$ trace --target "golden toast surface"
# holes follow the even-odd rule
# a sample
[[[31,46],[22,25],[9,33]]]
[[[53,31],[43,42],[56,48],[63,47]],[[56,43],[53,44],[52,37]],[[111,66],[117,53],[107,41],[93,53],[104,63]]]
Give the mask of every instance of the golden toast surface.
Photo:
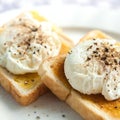
[[[71,87],[67,80],[66,79],[64,72],[64,63],[65,57],[61,57],[59,58],[58,56],[58,60],[56,57],[56,62],[50,66],[56,77],[57,76],[65,86],[66,87],[69,89],[71,89]]]
[[[19,86],[27,90],[31,89],[36,86],[38,82],[42,82],[39,80],[41,79],[39,75],[36,73],[28,73],[30,74],[20,75],[14,75],[14,77],[13,78],[15,82],[19,84]]]

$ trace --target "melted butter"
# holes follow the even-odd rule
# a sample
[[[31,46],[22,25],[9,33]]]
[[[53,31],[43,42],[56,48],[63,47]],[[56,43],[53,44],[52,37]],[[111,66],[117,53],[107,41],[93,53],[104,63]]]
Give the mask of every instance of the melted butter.
[[[85,95],[81,94],[81,95],[83,98],[84,99],[90,100],[92,102],[96,104],[99,108],[103,110],[109,114],[112,114],[114,117],[119,118],[120,118],[120,99],[113,101],[109,101],[105,100],[105,99],[101,94],[95,95]]]
[[[44,17],[42,16],[36,11],[30,11],[31,15],[32,13],[33,18],[41,22],[45,21],[49,21]],[[61,31],[61,29],[59,29],[56,25],[52,24],[52,30],[55,31]]]
[[[4,32],[3,31],[3,28],[0,27],[0,33]]]
[[[95,31],[90,32],[82,38],[81,38],[79,42],[82,42],[88,40],[101,38],[99,39],[113,39],[111,37],[105,34],[100,31],[95,30]]]
[[[120,42],[116,42],[116,44],[114,45],[120,46]]]
[[[32,13],[33,18],[39,21],[47,21],[47,19],[42,16],[36,11],[30,11],[31,15]]]
[[[52,24],[52,30],[56,32],[61,32],[62,30],[56,26],[57,25]]]
[[[72,46],[69,45],[64,42],[62,42],[61,51],[60,49],[60,54],[65,54],[69,52],[72,47]]]
[[[55,60],[58,62],[54,62],[56,63],[50,67],[53,69],[55,75],[59,78],[60,78],[61,82],[68,88],[70,89],[71,87],[66,79],[64,72],[64,58],[60,57],[62,58],[57,58],[62,60]]]
[[[30,74],[20,75],[16,75],[15,74],[14,79],[22,88],[26,89],[30,89],[34,87],[34,85],[35,87],[37,83],[40,82],[40,76],[36,73],[28,73]]]

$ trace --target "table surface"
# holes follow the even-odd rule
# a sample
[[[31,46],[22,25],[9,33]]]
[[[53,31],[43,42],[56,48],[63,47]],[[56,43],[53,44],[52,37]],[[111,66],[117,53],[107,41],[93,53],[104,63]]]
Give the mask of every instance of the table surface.
[[[105,8],[116,9],[120,9],[120,0],[19,0],[19,3],[18,0],[0,0],[0,12],[8,11],[8,10],[24,8],[38,7],[42,5],[42,6],[47,5],[54,5],[52,6],[61,5],[75,5],[79,6],[78,5],[83,7],[86,6],[84,7],[89,6],[99,8],[103,7]]]

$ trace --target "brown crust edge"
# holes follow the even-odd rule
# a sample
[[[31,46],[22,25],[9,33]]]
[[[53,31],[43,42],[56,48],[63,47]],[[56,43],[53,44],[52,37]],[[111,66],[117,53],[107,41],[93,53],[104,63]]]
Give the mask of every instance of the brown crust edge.
[[[7,77],[5,73],[3,72],[5,71],[0,70],[0,81],[1,85],[7,92],[11,93],[11,94],[15,99],[17,102],[24,106],[28,105],[33,102],[41,95],[42,95],[48,91],[47,87],[42,83],[37,87],[35,88],[37,89],[35,89],[30,93],[26,95],[22,95],[18,90],[11,82],[8,78],[7,80]]]
[[[72,90],[70,95],[68,97],[66,101],[66,103],[78,113],[86,120],[112,120],[114,119],[109,117],[111,116],[107,116],[109,115],[103,111],[98,107],[97,106],[97,105],[88,100],[82,98],[80,94],[74,90]]]
[[[64,38],[62,39],[66,41],[63,42],[67,42],[70,46],[74,46],[74,42],[65,34],[61,31],[62,32],[58,32],[57,30],[56,34],[57,33],[59,37]]]
[[[95,39],[99,38],[104,39],[113,39],[111,37],[104,33],[98,30],[93,30],[89,32],[81,38],[79,42],[81,42],[91,39]]]
[[[42,75],[41,79],[43,82],[52,92],[53,93],[61,100],[65,101],[70,92],[70,89],[65,87],[61,81],[58,81],[60,80],[56,77],[55,77],[54,73],[50,73],[49,71],[51,63],[51,62],[48,61],[52,58],[49,58],[44,65],[44,61],[43,63],[40,67],[40,70],[38,72],[40,76]],[[61,57],[64,57],[64,55],[61,55]],[[56,56],[55,58],[57,58]],[[54,62],[53,60],[52,62]]]

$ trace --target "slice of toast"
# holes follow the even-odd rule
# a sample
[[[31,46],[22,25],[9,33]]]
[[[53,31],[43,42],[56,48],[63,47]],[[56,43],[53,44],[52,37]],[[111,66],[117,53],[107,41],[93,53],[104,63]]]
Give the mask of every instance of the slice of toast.
[[[64,62],[66,55],[61,55],[53,58],[49,58],[49,59],[44,61],[42,65],[40,67],[38,72],[41,77],[41,79],[48,88],[59,98],[64,101],[69,105],[77,112],[86,120],[119,120],[120,118],[120,99],[113,101],[109,101],[105,100],[103,96],[101,94],[93,95],[85,95],[78,92],[71,87],[67,80],[65,76],[63,66],[64,68]],[[95,38],[107,38],[111,39],[112,38],[99,31],[95,31],[97,30],[93,31],[92,31],[89,33],[84,37],[80,40],[86,40],[94,37]],[[93,36],[94,35],[96,36]]]
[[[18,102],[22,105],[28,105],[36,100],[39,96],[43,94],[48,90],[46,86],[42,83],[41,78],[37,73],[31,73],[23,75],[15,75],[11,73],[4,68],[0,67],[0,82],[1,86],[13,96],[17,102]],[[59,29],[60,28],[54,27],[54,31],[58,34],[59,39],[60,39],[62,44],[61,49],[59,54],[67,53],[72,46],[73,46],[73,42]],[[35,18],[40,21],[46,21],[46,20],[43,16],[39,16],[35,11],[30,12],[33,14],[34,18]],[[1,30],[2,32],[2,29]]]

